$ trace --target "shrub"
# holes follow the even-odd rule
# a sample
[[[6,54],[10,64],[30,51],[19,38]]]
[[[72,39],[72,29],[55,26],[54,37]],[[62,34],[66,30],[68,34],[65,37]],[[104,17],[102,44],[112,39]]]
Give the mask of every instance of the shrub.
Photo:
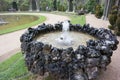
[[[59,5],[58,7],[58,11],[65,11],[66,9],[66,7],[62,5]]]
[[[76,7],[76,10],[80,10],[84,7],[81,5],[80,5]]]
[[[116,21],[116,25],[118,29],[119,32],[120,30],[120,15],[119,17],[120,14],[119,14],[117,20]]]
[[[111,25],[115,27],[116,22],[117,18],[117,16],[118,10],[117,12],[118,8],[117,6],[113,6],[108,18],[109,18],[109,21]]]
[[[109,18],[109,21],[112,26],[114,26],[116,23],[117,15],[115,14],[110,14],[108,18]]]
[[[111,25],[109,25],[108,28],[112,30],[114,30],[114,27]]]
[[[116,26],[115,31],[116,35],[120,36],[120,14],[119,12],[116,22]]]
[[[58,1],[57,2],[57,10],[60,11],[66,11],[67,9],[67,5],[66,7],[67,3],[66,2]]]
[[[96,8],[95,15],[97,18],[101,18],[103,13],[103,11],[101,5],[97,5]]]
[[[113,14],[117,14],[118,12],[118,6],[113,6],[112,9],[111,13]]]
[[[120,29],[119,31],[117,27],[116,26],[114,33],[119,36],[120,36]]]
[[[120,32],[117,32],[116,35],[119,36],[120,36]]]

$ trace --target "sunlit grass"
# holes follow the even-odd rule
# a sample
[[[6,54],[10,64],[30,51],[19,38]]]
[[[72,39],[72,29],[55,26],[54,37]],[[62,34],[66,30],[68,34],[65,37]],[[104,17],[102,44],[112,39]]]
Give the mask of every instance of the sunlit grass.
[[[86,23],[86,19],[85,15],[77,15],[76,13],[72,13],[60,12],[50,12],[54,14],[67,16],[69,17],[72,24],[77,24],[84,25]]]
[[[16,54],[10,58],[5,61],[1,63],[0,64],[0,80],[12,80],[16,78],[18,78],[27,74],[28,74],[28,71],[26,65],[25,67],[25,63],[24,58],[21,52],[20,52]]]

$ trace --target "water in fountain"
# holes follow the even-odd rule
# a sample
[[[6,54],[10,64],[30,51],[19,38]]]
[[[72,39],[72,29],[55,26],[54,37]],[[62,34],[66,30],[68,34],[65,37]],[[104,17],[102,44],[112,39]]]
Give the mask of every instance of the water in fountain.
[[[69,33],[69,22],[68,21],[64,21],[62,24],[63,28],[62,26],[62,33],[60,37],[56,39],[56,42],[62,45],[69,46],[73,44],[74,43],[72,38],[71,37]]]
[[[37,36],[37,41],[40,41],[46,44],[50,44],[55,47],[60,48],[66,49],[67,48],[72,46],[74,49],[78,49],[76,48],[80,45],[86,45],[86,41],[90,39],[96,40],[94,39],[97,39],[87,34],[80,32],[69,31],[69,23],[70,22],[66,21],[62,23],[63,25],[63,29],[61,32],[57,31],[59,32],[52,32],[41,35],[38,37]]]

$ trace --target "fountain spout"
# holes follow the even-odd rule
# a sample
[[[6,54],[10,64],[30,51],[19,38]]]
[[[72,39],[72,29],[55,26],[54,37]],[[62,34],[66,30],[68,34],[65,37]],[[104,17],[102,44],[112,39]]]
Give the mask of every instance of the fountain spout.
[[[60,44],[64,45],[69,46],[73,44],[73,39],[70,37],[69,32],[69,24],[71,24],[67,21],[64,21],[62,24],[62,33],[60,37],[55,40]]]

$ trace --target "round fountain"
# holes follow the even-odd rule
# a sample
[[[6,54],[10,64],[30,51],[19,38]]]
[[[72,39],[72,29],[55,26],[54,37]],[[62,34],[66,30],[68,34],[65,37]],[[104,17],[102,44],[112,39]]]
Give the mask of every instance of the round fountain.
[[[78,24],[74,25],[69,22],[71,21],[63,21],[65,22],[58,23],[54,25],[49,24],[47,25],[43,23],[44,24],[40,25],[36,28],[28,28],[28,30],[20,37],[21,45],[21,50],[24,55],[25,55],[25,59],[26,65],[29,71],[30,71],[34,74],[38,74],[42,76],[44,76],[47,72],[52,78],[52,80],[89,80],[96,79],[96,78],[101,70],[106,70],[111,61],[111,57],[113,53],[113,51],[117,49],[118,41],[116,37],[110,30],[102,28],[97,29],[97,28],[92,27],[91,28],[89,24],[85,25],[82,26]]]

